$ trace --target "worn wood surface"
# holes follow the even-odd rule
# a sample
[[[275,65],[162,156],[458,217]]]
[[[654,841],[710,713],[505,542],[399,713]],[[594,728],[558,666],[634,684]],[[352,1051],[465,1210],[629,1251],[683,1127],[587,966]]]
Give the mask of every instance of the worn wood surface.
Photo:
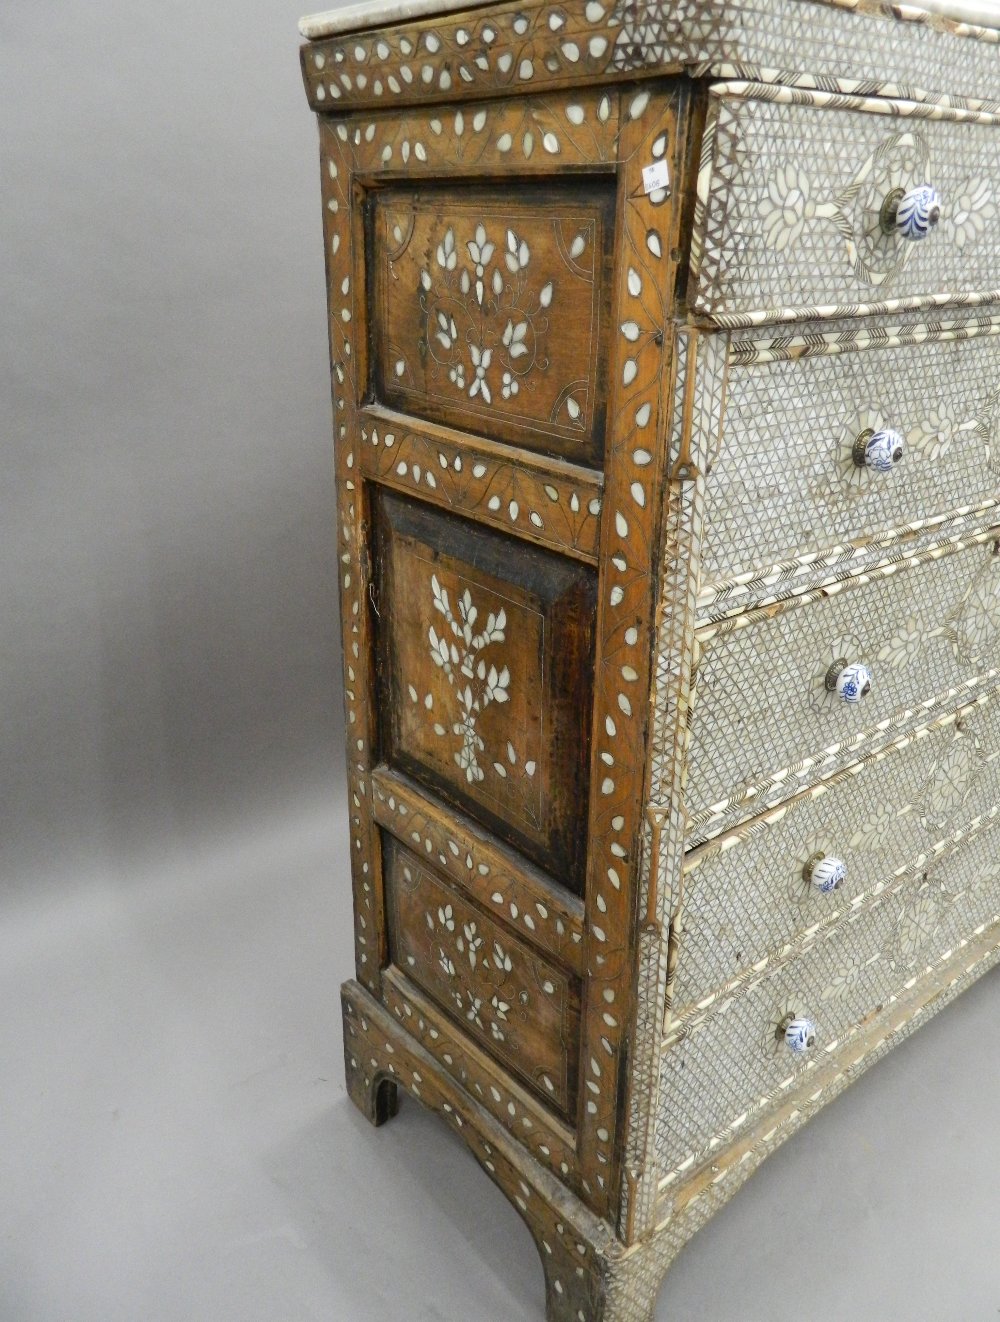
[[[532,951],[525,941],[511,935],[488,914],[438,878],[419,857],[393,841],[388,853],[387,881],[391,959],[468,1034],[563,1115],[569,1113],[574,1100],[579,1032],[579,989],[578,982]]]
[[[579,898],[482,827],[397,770],[380,765],[372,775],[375,820],[387,830],[433,863],[434,868],[514,930],[575,974],[583,970],[584,905]]]
[[[576,465],[423,421],[418,422],[376,404],[361,410],[361,469],[365,476],[395,490],[417,495],[424,501],[474,518],[487,526],[514,531],[526,540],[589,563],[596,563],[603,480],[603,473]]]
[[[532,448],[559,454],[577,463],[600,464],[606,423],[606,358],[610,336],[608,298],[613,225],[613,178],[592,177],[558,183],[537,181],[519,188],[514,198],[507,189],[464,184],[454,188],[390,188],[373,194],[370,221],[374,271],[373,388],[375,398],[401,411]]]
[[[383,760],[422,780],[524,852],[570,890],[580,893],[586,850],[586,803],[592,675],[593,574],[581,565],[514,542],[493,531],[387,494],[381,500],[374,551],[377,574],[378,700],[383,722]]]

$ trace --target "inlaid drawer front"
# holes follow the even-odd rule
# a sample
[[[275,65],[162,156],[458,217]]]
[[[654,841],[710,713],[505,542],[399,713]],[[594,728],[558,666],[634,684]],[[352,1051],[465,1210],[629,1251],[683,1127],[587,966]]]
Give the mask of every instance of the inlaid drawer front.
[[[580,998],[578,981],[545,959],[481,909],[469,903],[415,855],[391,839],[387,841],[385,875],[389,923],[390,958],[395,965],[489,1053],[563,1114],[569,1114],[574,1096],[579,1030]]]
[[[600,464],[604,442],[614,180],[611,175],[566,183],[537,182],[517,186],[386,189],[374,196],[371,235],[375,296],[373,371],[376,398],[400,410],[533,449],[559,454],[581,463]]]
[[[1000,175],[1000,120],[990,115],[880,99],[851,98],[751,84],[732,84],[714,88],[703,149],[692,255],[696,308],[729,325],[867,310],[888,304],[974,299],[997,289],[1000,240],[995,182]]]
[[[907,737],[776,810],[717,840],[691,855],[684,880],[683,937],[672,1000],[677,1015],[723,986],[760,960],[793,945],[801,945],[893,883],[896,875],[925,865],[959,835],[969,834],[970,824],[991,816],[1000,802],[1000,694]]]
[[[913,319],[883,325],[811,326],[795,336],[744,335],[731,344],[723,438],[706,477],[706,531],[700,557],[704,582],[766,571],[776,564],[894,529],[905,532],[958,510],[981,509],[1000,500],[1000,462],[996,433],[1000,395],[1000,321],[949,315],[927,330]]]
[[[791,1087],[807,1084],[811,1069],[873,1014],[937,962],[953,955],[981,926],[1000,918],[1000,855],[995,827],[970,838],[922,875],[901,882],[872,905],[855,912],[800,957],[741,987],[700,1019],[677,1029],[683,1035],[664,1048],[656,1143],[664,1171],[694,1167],[739,1134],[764,1107],[785,1097]],[[798,1055],[786,1041],[785,1032],[795,1019],[809,1021],[816,1035],[813,1047]]]
[[[956,705],[986,684],[1000,661],[1000,561],[992,542],[979,535],[959,550],[863,575],[701,629],[696,637],[692,731],[687,788],[692,842],[722,828],[730,817],[790,796],[806,781],[856,759],[869,743],[888,742],[943,701]]]
[[[527,855],[563,885],[580,894],[585,864],[590,728],[592,714],[595,575],[591,569],[415,502],[384,494],[380,498],[375,560],[380,570],[375,622],[378,644],[378,674],[384,760],[432,788]]]

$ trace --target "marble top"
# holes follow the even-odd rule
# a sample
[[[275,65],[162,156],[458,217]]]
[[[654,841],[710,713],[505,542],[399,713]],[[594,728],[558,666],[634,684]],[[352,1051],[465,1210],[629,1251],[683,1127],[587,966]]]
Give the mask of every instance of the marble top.
[[[360,0],[330,10],[306,16],[299,21],[299,32],[309,40],[318,40],[349,32],[354,32],[466,10],[481,8],[495,0]],[[1000,29],[1000,0],[913,0],[909,8],[926,10],[960,21]],[[674,0],[662,0],[670,4]]]
[[[299,22],[299,30],[306,39],[316,40],[349,32],[358,31],[460,11],[481,8],[495,0],[359,0],[331,10],[305,16]]]
[[[961,21],[987,27],[1000,27],[1000,0],[917,0],[918,7]]]

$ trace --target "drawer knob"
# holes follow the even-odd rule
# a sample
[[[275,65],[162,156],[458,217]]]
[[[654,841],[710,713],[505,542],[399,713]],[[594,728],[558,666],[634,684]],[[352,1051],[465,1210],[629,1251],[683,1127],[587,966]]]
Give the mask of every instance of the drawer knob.
[[[939,222],[941,215],[941,200],[936,190],[930,184],[923,184],[904,193],[897,202],[895,213],[895,230],[904,239],[915,241],[922,240]]]
[[[795,1056],[805,1056],[815,1045],[817,1034],[816,1024],[810,1019],[802,1016],[796,1016],[787,1023],[784,1030],[784,1042]]]
[[[847,867],[843,861],[835,857],[816,853],[807,862],[804,869],[805,879],[823,894],[830,894],[839,889],[847,877]]]
[[[872,672],[861,662],[849,663],[845,660],[838,660],[827,672],[825,683],[828,691],[835,692],[844,702],[857,703],[869,695],[872,685]]]
[[[880,473],[888,473],[904,458],[905,440],[902,434],[890,428],[883,428],[878,430],[866,429],[860,433],[854,443],[852,454],[855,465]]]

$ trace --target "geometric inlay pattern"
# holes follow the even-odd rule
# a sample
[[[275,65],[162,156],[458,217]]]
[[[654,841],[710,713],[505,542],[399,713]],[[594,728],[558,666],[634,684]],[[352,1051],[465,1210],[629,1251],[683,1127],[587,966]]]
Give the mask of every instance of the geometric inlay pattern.
[[[949,339],[934,339],[803,358],[789,356],[747,365],[730,363],[723,439],[706,478],[707,527],[700,557],[703,583],[767,567],[791,555],[818,552],[839,543],[1000,497],[1000,469],[982,418],[1000,380],[1000,328],[995,322],[987,335]],[[851,450],[860,432],[885,426],[901,432],[906,440],[903,460],[889,473],[878,473],[854,463]],[[895,328],[879,328],[889,339]]]
[[[814,925],[830,925],[862,899],[891,883],[896,872],[916,867],[1000,802],[1000,700],[996,697],[984,708],[971,708],[960,719],[929,729],[861,762],[782,808],[706,848],[687,871],[684,889],[684,940],[676,975],[672,1014],[677,1020],[687,1007]],[[847,865],[847,877],[840,890],[826,896],[804,878],[805,864],[817,854],[836,856]]]
[[[987,830],[935,864],[926,875],[910,877],[834,927],[806,953],[758,981],[742,985],[684,1037],[664,1049],[657,1145],[664,1174],[685,1162],[694,1166],[709,1157],[713,1148],[733,1139],[766,1106],[781,1097],[790,1083],[809,1073],[867,1014],[886,1004],[905,984],[978,926],[996,920],[1000,906],[1000,862],[997,855],[997,830]],[[817,1047],[803,1060],[796,1060],[779,1039],[779,1028],[789,1015],[806,1015],[817,1023]]]
[[[997,289],[1000,247],[995,180],[1000,176],[1000,139],[992,122],[977,124],[929,117],[926,107],[894,102],[898,114],[909,118],[910,128],[903,133],[884,117],[885,102],[796,93],[764,86],[737,84],[713,94],[699,180],[699,206],[692,252],[696,307],[730,324],[798,317],[817,307],[852,314],[877,300],[977,294]],[[879,216],[887,195],[932,181],[942,198],[942,218],[935,232],[920,244],[881,230]]]
[[[857,756],[867,742],[884,742],[925,716],[919,709],[965,689],[970,691],[1000,663],[1000,560],[984,534],[962,550],[854,578],[841,584],[738,616],[700,631],[695,666],[693,724],[687,783],[688,802],[695,839],[707,819],[724,817],[732,807],[756,799],[756,809],[796,792],[796,776],[806,763],[815,768],[821,751],[828,773]],[[845,702],[826,686],[831,667],[844,662],[862,661],[874,675],[870,694],[857,703]]]

